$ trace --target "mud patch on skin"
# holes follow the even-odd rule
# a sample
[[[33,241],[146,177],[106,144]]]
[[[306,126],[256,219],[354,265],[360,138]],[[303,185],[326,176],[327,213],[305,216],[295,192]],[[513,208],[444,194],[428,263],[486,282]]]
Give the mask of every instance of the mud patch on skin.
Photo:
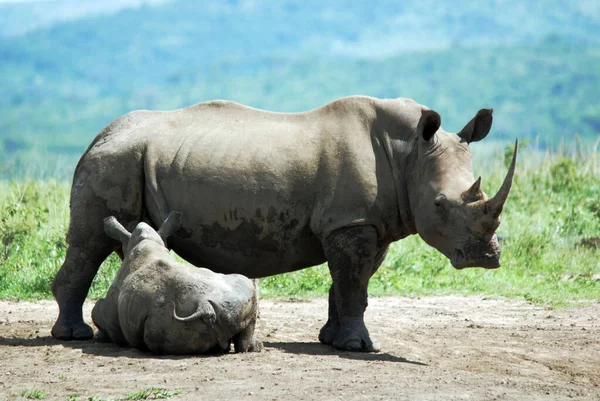
[[[239,217],[237,208],[226,213],[229,218],[224,221],[239,221],[235,228],[215,222],[209,225],[202,225],[197,231],[199,235],[199,242],[204,247],[235,251],[249,257],[259,257],[265,253],[269,253],[278,256],[297,243],[305,240],[313,232],[299,229],[300,221],[296,218],[290,217],[290,210],[278,211],[275,207],[270,207],[265,220],[262,209],[257,208],[252,219],[244,217]],[[176,233],[178,237],[189,239],[195,236],[197,230],[192,231],[182,229]]]
[[[185,228],[181,228],[175,231],[175,235],[180,238],[187,239],[191,238],[193,234],[194,233],[190,230],[184,229]]]
[[[288,222],[283,224],[282,226],[283,230],[291,230],[295,229],[298,225],[299,223],[298,219],[293,219]]]
[[[270,207],[268,211],[267,218],[267,222],[270,224],[275,224],[278,218],[278,214],[277,210],[273,207]]]
[[[263,228],[253,221],[246,221],[245,218],[238,227],[232,230],[228,228],[223,227],[218,223],[213,223],[210,227],[203,226],[201,230],[202,233],[201,242],[206,247],[212,248],[235,249],[235,250],[244,249],[244,254],[248,256],[256,256],[265,251],[272,252],[277,252],[280,248],[280,242],[274,239],[275,234],[271,233],[261,238],[263,232]]]
[[[302,225],[298,219],[280,221],[281,213],[272,213],[276,221],[272,224],[243,218],[241,223],[232,228],[224,223],[214,222],[209,225],[200,225],[198,229],[179,231],[169,242],[169,246],[180,256],[195,265],[206,267],[216,272],[225,273],[238,273],[254,278],[289,272],[316,265],[326,262],[323,247],[319,238],[314,234],[309,226]]]

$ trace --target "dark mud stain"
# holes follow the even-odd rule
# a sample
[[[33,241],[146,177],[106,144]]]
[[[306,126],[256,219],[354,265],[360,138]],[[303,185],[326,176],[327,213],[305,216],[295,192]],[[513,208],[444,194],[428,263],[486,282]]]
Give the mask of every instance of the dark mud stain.
[[[184,239],[188,239],[192,237],[193,233],[193,231],[182,228],[179,228],[175,233],[177,237]]]
[[[299,220],[294,218],[282,226],[283,230],[291,230],[295,229],[298,225],[299,224]]]
[[[211,248],[218,248],[236,251],[243,251],[244,255],[251,256],[258,256],[266,252],[278,252],[281,248],[280,243],[274,238],[274,234],[270,234],[261,239],[260,237],[264,229],[254,222],[245,220],[233,230],[222,226],[216,222],[209,226],[202,227],[202,232],[201,243],[205,246]]]
[[[270,207],[267,216],[267,221],[269,224],[273,224],[276,223],[278,215],[278,214],[277,210],[273,207]]]

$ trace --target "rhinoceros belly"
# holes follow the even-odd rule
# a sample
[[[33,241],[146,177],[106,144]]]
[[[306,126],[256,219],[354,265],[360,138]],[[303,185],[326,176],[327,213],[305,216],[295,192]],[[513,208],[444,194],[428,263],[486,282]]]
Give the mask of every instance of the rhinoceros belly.
[[[292,229],[268,232],[260,222],[252,221],[244,221],[232,229],[217,222],[207,225],[201,225],[197,228],[192,230],[183,230],[168,243],[176,253],[193,264],[205,267],[220,273],[239,273],[251,278],[262,277],[301,269],[323,263],[325,259],[321,243],[307,226],[296,229]]]
[[[153,221],[158,222],[171,210],[182,212],[182,226],[169,241],[169,245],[181,256],[192,263],[222,273],[237,273],[252,277],[261,277],[300,269],[323,263],[325,259],[321,242],[310,227],[313,214],[314,196],[306,185],[290,185],[285,181],[270,181],[266,178],[240,180],[225,173],[215,175],[201,171],[197,171],[159,182],[159,201],[154,203],[167,205],[161,210],[149,208]]]

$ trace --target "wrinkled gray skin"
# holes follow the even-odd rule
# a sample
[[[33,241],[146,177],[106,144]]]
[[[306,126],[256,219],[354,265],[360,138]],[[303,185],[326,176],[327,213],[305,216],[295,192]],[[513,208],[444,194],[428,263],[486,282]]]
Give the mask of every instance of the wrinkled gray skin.
[[[188,266],[175,261],[166,247],[166,240],[174,228],[180,226],[180,215],[172,212],[158,232],[144,222],[139,223],[131,234],[113,217],[105,218],[104,223],[106,234],[121,242],[125,259],[108,291],[106,298],[98,301],[92,311],[92,320],[99,329],[96,339],[114,342],[123,346],[131,346],[161,354],[183,354],[228,351],[232,341],[236,352],[260,350],[262,344],[253,337],[258,309],[256,282],[238,274],[226,275],[215,273],[207,269]]]
[[[514,162],[500,191],[489,200],[473,176],[469,143],[483,139],[492,127],[492,110],[483,109],[456,135],[443,131],[438,113],[404,98],[384,100],[359,96],[343,98],[309,112],[288,114],[268,112],[225,101],[212,101],[169,112],[135,111],[116,120],[99,134],[79,161],[73,180],[67,258],[54,280],[53,291],[61,311],[52,332],[59,339],[80,339],[92,337],[92,330],[82,322],[81,306],[101,262],[121,244],[107,237],[102,230],[102,219],[113,214],[129,228],[143,220],[156,227],[172,209],[182,211],[184,224],[169,241],[175,251],[190,262],[223,273],[240,273],[253,278],[293,271],[328,262],[333,281],[329,296],[329,318],[319,335],[320,341],[344,350],[379,351],[379,344],[370,335],[364,323],[368,282],[383,260],[390,243],[416,233],[449,258],[455,268],[474,266],[498,268],[501,250],[494,233],[514,175]]]

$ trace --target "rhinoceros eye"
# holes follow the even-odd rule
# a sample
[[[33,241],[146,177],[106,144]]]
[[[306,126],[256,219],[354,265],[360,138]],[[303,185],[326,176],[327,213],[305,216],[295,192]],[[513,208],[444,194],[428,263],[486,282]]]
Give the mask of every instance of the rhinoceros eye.
[[[435,199],[435,203],[436,207],[440,208],[443,207],[447,200],[446,196],[442,194],[439,194]]]

